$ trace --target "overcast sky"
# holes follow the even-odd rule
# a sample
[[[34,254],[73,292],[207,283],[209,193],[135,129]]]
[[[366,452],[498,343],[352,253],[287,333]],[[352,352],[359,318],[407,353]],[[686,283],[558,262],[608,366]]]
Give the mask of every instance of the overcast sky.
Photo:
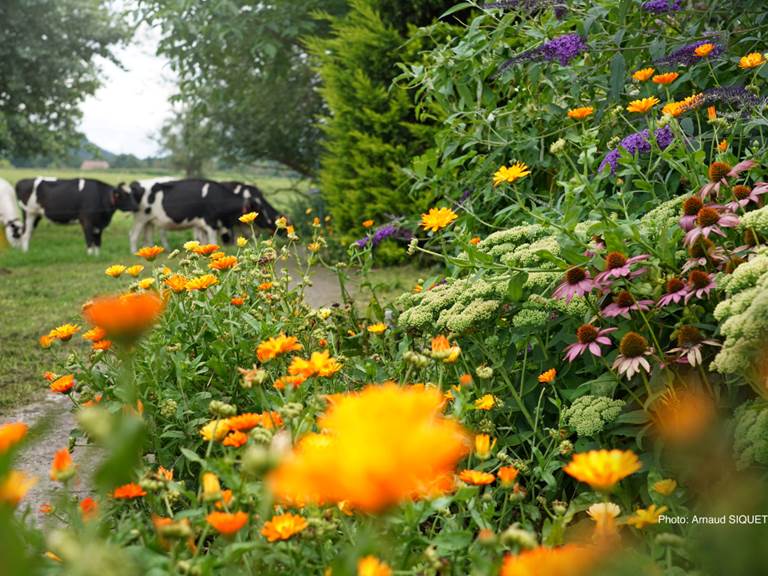
[[[132,43],[116,53],[126,70],[106,61],[98,62],[102,70],[103,85],[94,95],[87,98],[83,105],[83,119],[81,128],[90,141],[113,153],[132,153],[141,158],[158,153],[160,148],[152,138],[172,109],[168,100],[175,90],[172,72],[166,60],[155,55],[159,32],[142,25],[137,32]]]

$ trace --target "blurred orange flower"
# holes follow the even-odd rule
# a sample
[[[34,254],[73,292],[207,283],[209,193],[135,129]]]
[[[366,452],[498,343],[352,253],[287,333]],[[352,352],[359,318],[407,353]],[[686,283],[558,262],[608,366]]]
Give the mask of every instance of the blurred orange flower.
[[[231,535],[236,533],[243,528],[248,521],[248,514],[240,511],[234,513],[220,512],[216,511],[206,515],[206,522],[220,533],[226,535]]]
[[[563,469],[567,474],[580,481],[589,484],[593,489],[605,491],[611,489],[617,482],[641,469],[642,466],[637,456],[632,451],[610,450],[594,450],[573,455],[572,461]]]
[[[505,556],[501,571],[499,576],[586,576],[591,573],[593,567],[597,560],[594,550],[589,548],[572,544],[568,544],[557,548],[548,548],[543,546],[530,550],[524,551],[519,554]]]
[[[134,499],[145,496],[147,494],[140,485],[135,483],[129,483],[118,487],[113,492],[113,497],[116,499]]]
[[[70,374],[59,377],[50,384],[50,389],[54,392],[62,394],[66,394],[71,391],[75,384],[74,375]]]
[[[128,340],[135,339],[152,326],[158,319],[164,308],[164,304],[158,295],[152,292],[144,292],[140,293],[128,293],[98,298],[84,305],[82,314],[91,325],[100,327],[106,332],[110,339],[121,340]]]
[[[0,479],[0,503],[6,503],[12,507],[16,507],[30,489],[36,484],[37,480],[20,471],[15,470],[11,470],[4,479]]]
[[[12,422],[0,425],[0,454],[7,452],[12,447],[20,442],[25,437],[28,430],[28,426],[21,422]]]
[[[106,332],[101,328],[96,326],[83,333],[82,338],[88,340],[92,342],[96,342],[105,338],[106,338]]]
[[[465,469],[460,472],[459,479],[468,484],[481,486],[493,483],[495,479],[495,475],[491,473],[483,472],[482,471]]]
[[[238,448],[244,445],[248,441],[248,436],[242,432],[238,431],[232,431],[226,436],[222,442],[223,446]]]
[[[303,346],[299,343],[297,338],[293,336],[287,336],[281,333],[276,337],[272,337],[264,341],[259,344],[256,351],[258,360],[263,363],[267,362],[282,354],[302,350]]]
[[[79,506],[83,520],[87,521],[95,517],[98,513],[98,503],[91,497],[87,497],[80,501]]]
[[[392,576],[392,569],[385,563],[374,556],[370,555],[362,558],[358,561],[357,568],[357,576]]]
[[[70,478],[74,473],[74,465],[69,451],[67,448],[63,448],[55,452],[50,471],[50,479],[56,481],[65,481]]]
[[[513,466],[503,466],[497,471],[497,475],[503,487],[509,487],[513,485],[519,473],[518,469]]]

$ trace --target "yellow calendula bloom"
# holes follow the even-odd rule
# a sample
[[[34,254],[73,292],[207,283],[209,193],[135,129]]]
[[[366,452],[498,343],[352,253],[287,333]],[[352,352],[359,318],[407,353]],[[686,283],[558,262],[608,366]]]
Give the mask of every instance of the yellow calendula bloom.
[[[239,221],[246,224],[249,224],[254,222],[258,216],[258,213],[254,211],[247,213],[239,217]]]
[[[668,496],[676,490],[677,486],[677,482],[673,479],[664,479],[654,483],[652,486],[653,490],[661,495]]]
[[[367,327],[367,332],[374,334],[381,334],[387,330],[387,325],[384,323],[375,323]]]
[[[193,251],[196,248],[200,246],[200,242],[198,241],[188,241],[183,244],[183,248],[189,251]]]
[[[144,269],[144,265],[136,264],[125,269],[125,273],[133,277],[138,277]]]
[[[659,517],[669,509],[665,506],[657,507],[654,503],[645,509],[637,509],[632,517],[627,519],[627,523],[638,529],[642,529],[647,525],[657,524],[659,521]]]
[[[486,394],[481,397],[477,399],[474,403],[475,408],[479,410],[483,410],[487,411],[492,409],[496,403],[495,397],[491,394]]]
[[[655,69],[651,67],[647,67],[639,70],[633,73],[632,78],[637,81],[644,82],[651,78],[655,74]]]
[[[497,186],[503,183],[512,183],[530,174],[530,170],[526,164],[522,162],[518,162],[508,167],[504,166],[500,167],[494,175],[493,180],[493,185]]]
[[[454,211],[449,208],[442,207],[440,208],[432,208],[425,214],[421,214],[421,226],[426,230],[436,232],[446,227],[459,217]]]
[[[54,339],[58,339],[62,341],[67,341],[71,339],[76,333],[80,331],[81,327],[77,325],[71,323],[67,323],[59,326],[50,331],[49,335],[47,336]]]
[[[569,118],[579,120],[584,119],[590,116],[594,113],[594,107],[579,107],[569,110],[567,114]]]
[[[385,563],[373,556],[369,555],[360,559],[357,566],[357,576],[392,576],[392,569]]]
[[[637,456],[632,451],[610,450],[595,450],[587,452],[575,454],[572,460],[563,470],[575,479],[588,484],[594,489],[604,491],[610,490],[614,485],[624,478],[640,470],[642,466]]]
[[[275,222],[276,227],[279,229],[284,229],[288,226],[288,222],[287,220],[284,216],[280,216]]]
[[[493,449],[496,444],[496,439],[491,440],[490,435],[486,434],[477,434],[474,439],[475,449],[475,454],[479,459],[484,460],[489,458]]]
[[[184,276],[178,274],[174,274],[164,280],[164,284],[169,288],[175,293],[179,293],[184,291],[186,289],[188,281]]]
[[[245,237],[239,235],[236,241],[237,246],[241,248],[245,247],[247,245],[248,241]]]
[[[766,62],[766,60],[763,54],[758,52],[752,52],[740,58],[739,63],[739,67],[743,69],[751,69],[760,66]]]
[[[105,270],[105,274],[111,277],[116,278],[120,276],[126,271],[127,267],[123,265],[112,265]]]
[[[204,501],[208,502],[220,500],[222,497],[222,492],[220,482],[218,477],[216,474],[209,472],[205,472],[202,476],[202,497]]]
[[[214,275],[210,274],[205,274],[205,275],[198,277],[192,279],[187,282],[185,287],[187,291],[195,291],[204,290],[218,283],[218,279]]]
[[[231,429],[228,422],[225,418],[224,420],[213,420],[207,423],[200,431],[200,435],[207,441],[215,440],[216,441],[220,441],[224,439]]]
[[[312,253],[316,253],[317,252],[322,248],[322,244],[319,242],[312,242],[307,245],[307,250]]]
[[[138,283],[139,288],[144,289],[142,290],[147,290],[153,286],[155,282],[155,278],[147,278],[140,280]]]
[[[660,101],[657,97],[653,96],[653,97],[644,98],[636,100],[630,102],[626,109],[628,112],[637,113],[643,113],[647,112],[660,102]]]
[[[715,49],[715,45],[712,43],[706,43],[700,45],[694,50],[694,54],[698,57],[705,57],[711,54]]]

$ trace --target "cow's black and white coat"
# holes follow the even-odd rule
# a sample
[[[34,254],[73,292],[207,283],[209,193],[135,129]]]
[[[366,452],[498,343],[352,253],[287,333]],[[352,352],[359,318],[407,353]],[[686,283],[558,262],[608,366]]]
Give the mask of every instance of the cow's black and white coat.
[[[3,225],[8,243],[13,247],[17,248],[21,246],[22,236],[24,230],[14,190],[10,183],[3,179],[0,179],[0,224]]]
[[[80,222],[85,237],[88,254],[99,254],[102,232],[109,225],[116,210],[135,211],[138,207],[132,196],[101,181],[90,179],[57,180],[39,177],[40,178],[20,180],[16,186],[16,193],[24,213],[24,233],[22,237],[22,250],[27,252],[33,230],[43,216],[56,223],[66,224],[76,220]]]

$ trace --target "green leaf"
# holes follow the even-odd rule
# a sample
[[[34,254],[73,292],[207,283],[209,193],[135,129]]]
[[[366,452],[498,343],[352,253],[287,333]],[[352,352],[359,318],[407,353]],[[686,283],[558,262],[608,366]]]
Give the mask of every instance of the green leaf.
[[[619,101],[626,79],[626,63],[623,55],[621,52],[617,52],[611,60],[610,67],[610,100],[615,102]]]

